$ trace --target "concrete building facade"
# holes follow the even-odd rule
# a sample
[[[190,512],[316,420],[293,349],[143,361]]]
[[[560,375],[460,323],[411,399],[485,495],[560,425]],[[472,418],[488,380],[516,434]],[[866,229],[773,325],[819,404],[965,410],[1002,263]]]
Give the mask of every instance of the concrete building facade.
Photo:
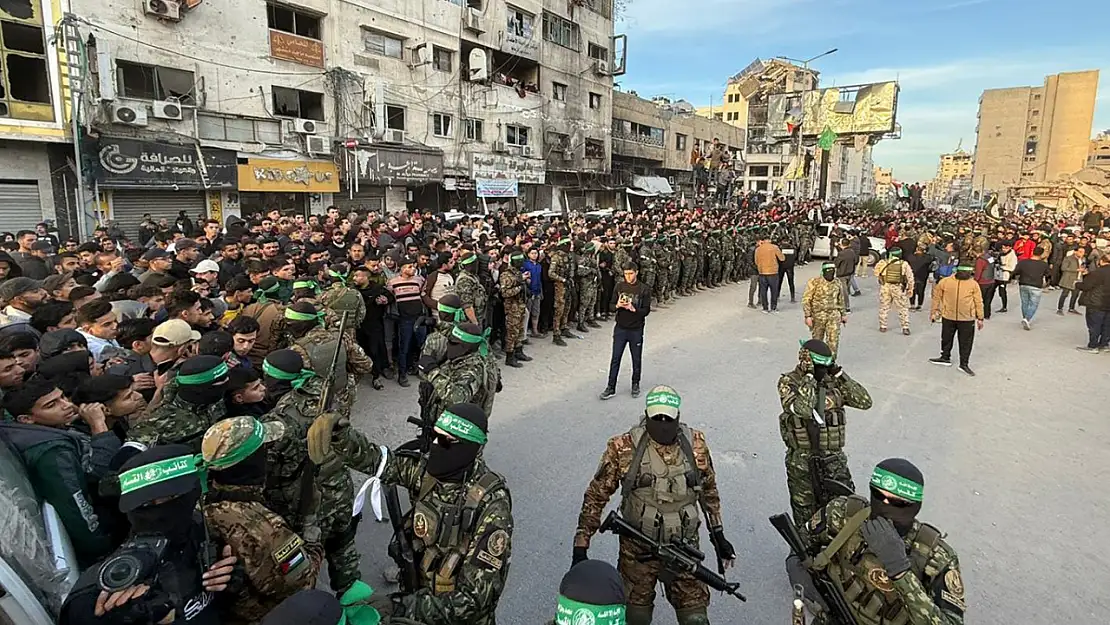
[[[926,189],[925,200],[932,204],[951,204],[955,201],[970,188],[974,159],[972,155],[963,150],[958,148],[955,152],[943,154],[938,159],[937,173]]]
[[[1110,167],[1110,133],[1104,132],[1091,140],[1088,153],[1087,166],[1093,166]]]
[[[893,204],[896,193],[893,184],[893,175],[892,168],[883,168],[875,165],[873,168],[874,192],[874,196],[885,204]]]
[[[985,90],[980,98],[972,186],[989,190],[1000,190],[1011,184],[1046,181],[1073,173],[1084,166],[1088,156],[1099,74],[1098,70],[1054,74],[1047,76],[1042,86]]]

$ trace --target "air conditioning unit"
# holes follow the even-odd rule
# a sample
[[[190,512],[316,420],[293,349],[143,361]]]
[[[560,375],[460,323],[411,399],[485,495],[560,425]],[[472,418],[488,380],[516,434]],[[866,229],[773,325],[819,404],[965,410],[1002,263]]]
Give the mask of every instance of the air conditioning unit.
[[[177,21],[181,20],[180,4],[175,0],[144,0],[144,9],[146,14],[151,15],[163,20]]]
[[[332,142],[330,137],[318,136],[306,136],[306,144],[307,152],[311,155],[332,155]]]
[[[492,151],[497,152],[503,153],[508,151],[506,143],[503,141],[494,141],[492,145]]]
[[[609,64],[608,60],[599,59],[595,59],[595,71],[598,75],[605,76],[610,75]]]
[[[521,155],[525,157],[530,157],[534,156],[535,150],[534,146],[529,146],[521,146]]]
[[[134,126],[144,127],[148,125],[147,117],[147,112],[144,106],[130,104],[114,103],[111,109],[111,119],[112,123]]]
[[[383,136],[382,141],[389,143],[404,143],[405,137],[405,131],[393,129],[386,129]]]
[[[293,122],[293,128],[296,133],[309,135],[317,133],[317,128],[318,122],[314,120],[300,119],[295,119]]]
[[[464,24],[465,28],[480,34],[486,32],[481,14],[477,9],[469,9],[464,18]]]
[[[154,117],[158,119],[171,120],[182,120],[183,116],[182,105],[176,100],[156,100],[152,102],[152,108]]]

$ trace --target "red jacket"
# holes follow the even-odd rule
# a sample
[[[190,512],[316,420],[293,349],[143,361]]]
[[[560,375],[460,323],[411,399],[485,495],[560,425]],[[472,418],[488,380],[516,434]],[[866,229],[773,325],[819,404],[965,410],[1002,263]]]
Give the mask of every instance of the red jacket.
[[[1013,249],[1019,260],[1024,260],[1032,258],[1036,243],[1030,239],[1019,239],[1014,242]]]

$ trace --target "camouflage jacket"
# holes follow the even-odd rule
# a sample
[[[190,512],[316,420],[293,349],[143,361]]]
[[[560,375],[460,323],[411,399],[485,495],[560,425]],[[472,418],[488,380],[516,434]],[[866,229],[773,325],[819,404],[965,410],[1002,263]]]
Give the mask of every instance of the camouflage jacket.
[[[598,530],[601,524],[601,516],[610,499],[620,486],[623,479],[630,469],[635,449],[632,432],[630,431],[609,439],[594,476],[585,492],[573,546],[589,547],[591,538]],[[690,428],[692,449],[696,465],[702,475],[702,485],[708,527],[720,527],[722,522],[719,492],[717,488],[715,471],[703,431]],[[654,441],[648,441],[668,465],[681,464],[683,452],[679,444],[660,445]]]
[[[650,277],[656,273],[657,265],[657,260],[654,248],[642,247],[640,254],[640,266],[639,271],[642,277]]]
[[[258,622],[281,601],[300,590],[314,588],[323,556],[323,549],[318,539],[319,531],[315,529],[316,541],[308,542],[291,529],[285,521],[262,503],[261,488],[255,498],[246,493],[238,493],[227,499],[215,498],[215,503],[206,503],[202,508],[211,534],[217,541],[230,546],[245,570],[247,580],[231,604],[231,618],[224,623],[254,624]]]
[[[422,357],[430,356],[434,357],[437,361],[442,361],[445,355],[448,342],[449,335],[455,324],[437,319],[437,324],[435,329],[427,335],[424,345],[421,352]]]
[[[554,250],[549,256],[548,276],[552,282],[559,283],[564,283],[568,280],[570,273],[568,254],[560,250]]]
[[[500,371],[492,356],[483,357],[476,352],[459,359],[445,362],[426,376],[433,387],[431,414],[440,415],[448,406],[458,403],[467,402],[482,406],[487,416],[491,415],[495,397],[500,381]]]
[[[489,491],[483,497],[465,554],[450,580],[441,589],[424,587],[402,598],[404,617],[429,625],[494,625],[497,603],[504,589],[510,563],[513,526],[511,494],[503,484],[500,488]],[[425,474],[422,458],[418,456],[389,453],[380,479],[384,485],[396,484],[408,491],[410,501],[432,510],[441,511],[452,509],[465,497],[469,488],[490,471],[482,459],[478,459],[468,479],[461,483],[441,482]],[[351,428],[343,428],[333,437],[333,449],[342,456],[347,465],[362,472],[375,473],[382,459],[382,448],[361,436],[349,437]],[[406,519],[405,525],[416,548],[423,551],[423,540],[429,533],[428,521],[415,515]],[[421,565],[421,554],[417,553],[416,564]]]
[[[487,292],[476,275],[464,270],[459,273],[455,283],[455,292],[462,301],[463,308],[472,307],[476,318],[480,322],[485,319],[487,306],[489,297]]]
[[[348,320],[348,327],[359,327],[366,316],[366,307],[363,297],[358,291],[339,282],[335,282],[317,297],[318,303],[333,314],[337,323],[343,312],[350,312]]]
[[[498,279],[499,286],[502,298],[507,306],[516,305],[523,307],[527,289],[520,269],[509,266],[503,268],[500,272]]]
[[[899,622],[898,612],[905,611],[909,625],[963,625],[966,607],[964,586],[956,552],[943,540],[941,532],[929,525],[915,520],[913,526],[904,538],[911,563],[911,570],[893,580],[888,577],[880,561],[869,549],[859,529],[831,557],[831,562],[826,571],[830,576],[835,576],[844,586],[856,589],[855,598],[848,603],[859,623]],[[834,498],[808,522],[814,548],[819,551],[827,547],[856,512],[866,509],[868,502],[859,496]]]
[[[841,283],[835,279],[830,281],[821,276],[809,279],[802,297],[803,317],[811,318],[819,314],[843,315],[846,308]]]
[[[201,440],[209,427],[226,416],[226,407],[223,401],[207,406],[199,406],[186,401],[176,395],[153,409],[147,418],[131,426],[128,432],[128,440],[140,443],[149,447],[162,444],[183,444],[191,446],[195,453],[200,453]]]
[[[815,417],[814,411],[817,401],[818,383],[811,373],[812,369],[799,370],[801,366],[780,376],[778,387],[783,411],[780,416],[780,432],[788,449],[812,449],[807,427]],[[824,450],[837,450],[843,448],[845,441],[845,406],[867,411],[872,405],[872,400],[867,390],[842,370],[837,376],[825,376],[821,382],[825,390],[824,425],[818,424],[820,440],[817,447]]]
[[[577,275],[580,283],[587,286],[597,284],[599,280],[600,272],[598,257],[596,253],[586,253],[578,255]]]
[[[619,280],[623,279],[623,269],[625,264],[631,261],[631,257],[627,247],[620,246],[614,253],[613,272],[617,279]]]
[[[300,338],[295,340],[289,348],[301,354],[306,367],[316,370],[318,374],[323,375],[330,363],[316,363],[312,361],[311,347],[336,341],[338,337],[336,329],[321,327],[316,327]],[[346,372],[351,374],[358,375],[366,374],[372,372],[373,364],[362,348],[354,338],[353,330],[344,332],[343,343],[346,359]],[[349,327],[354,327],[349,319]]]

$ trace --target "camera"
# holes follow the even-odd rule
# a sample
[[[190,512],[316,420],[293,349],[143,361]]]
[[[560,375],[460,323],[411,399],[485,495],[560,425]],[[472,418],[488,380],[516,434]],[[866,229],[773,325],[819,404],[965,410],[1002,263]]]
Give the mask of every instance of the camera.
[[[154,585],[169,541],[161,536],[136,536],[127,541],[100,566],[97,576],[98,586],[107,593],[114,593],[139,584]]]

